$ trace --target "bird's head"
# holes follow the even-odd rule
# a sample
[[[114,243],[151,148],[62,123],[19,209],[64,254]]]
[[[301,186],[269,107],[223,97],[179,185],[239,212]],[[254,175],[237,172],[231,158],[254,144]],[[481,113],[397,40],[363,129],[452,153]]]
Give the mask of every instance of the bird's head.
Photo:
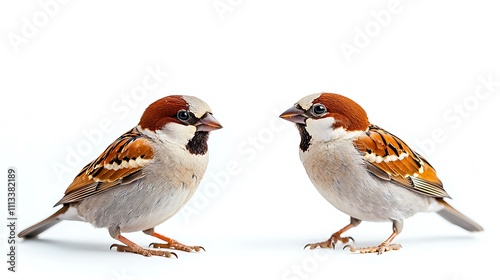
[[[354,139],[367,130],[370,124],[366,112],[362,107],[352,100],[344,96],[333,93],[321,93],[307,96],[301,99],[292,107],[281,114],[280,117],[296,124],[301,136],[301,150],[306,151],[312,141],[317,142],[326,142],[339,139]]]
[[[184,95],[172,95],[157,100],[147,107],[140,120],[138,128],[150,137],[154,137],[161,141],[185,146],[187,150],[193,154],[205,154],[208,148],[207,143],[209,132],[223,127],[213,116],[210,107],[203,101],[197,97]]]

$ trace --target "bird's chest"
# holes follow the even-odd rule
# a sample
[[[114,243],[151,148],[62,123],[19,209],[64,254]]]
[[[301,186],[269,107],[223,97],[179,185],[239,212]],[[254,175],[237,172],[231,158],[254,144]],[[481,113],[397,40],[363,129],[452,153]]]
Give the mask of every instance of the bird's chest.
[[[145,220],[150,220],[152,224],[165,221],[181,209],[193,195],[204,175],[208,161],[208,155],[199,156],[190,154],[188,155],[184,154],[183,156],[157,158],[148,170],[149,174],[141,183],[141,187],[143,188],[145,193],[144,197],[149,198],[142,203],[151,209],[146,212]]]
[[[167,152],[158,153],[146,170],[151,176],[147,176],[148,180],[151,184],[160,184],[167,183],[171,186],[183,187],[189,189],[197,187],[205,172],[208,162],[208,153],[203,155],[196,155],[188,153],[186,150],[181,150],[173,148]]]
[[[313,145],[305,152],[301,152],[300,157],[311,180],[322,196],[339,210],[351,216],[362,220],[373,221],[383,221],[404,219],[427,209],[429,202],[428,198],[393,183],[375,178],[368,172],[362,157],[351,143],[336,142],[331,144]]]
[[[341,211],[351,216],[366,220],[381,220],[377,213],[377,209],[385,207],[390,204],[387,190],[383,189],[389,187],[382,184],[378,185],[369,174],[366,170],[363,160],[359,153],[350,142],[329,143],[312,144],[306,152],[301,151],[300,156],[307,173],[314,185],[322,196],[334,206]]]
[[[79,212],[87,221],[98,227],[118,227],[123,232],[132,232],[152,228],[164,222],[180,210],[187,202],[195,192],[204,174],[208,159],[208,155],[199,156],[182,154],[182,156],[173,152],[162,154],[156,154],[153,160],[143,168],[144,177],[132,183],[114,188],[101,195],[91,197],[81,202],[79,206]]]

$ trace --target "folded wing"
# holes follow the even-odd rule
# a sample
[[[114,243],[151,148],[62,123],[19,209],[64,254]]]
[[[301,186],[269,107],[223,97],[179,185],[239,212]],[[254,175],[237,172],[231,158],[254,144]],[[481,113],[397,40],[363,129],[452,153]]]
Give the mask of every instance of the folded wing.
[[[148,164],[153,157],[153,151],[147,139],[135,128],[134,128],[117,139],[96,159],[83,168],[66,190],[64,197],[55,205],[77,202],[108,190],[116,186],[121,185],[128,184],[141,178],[144,176],[142,170],[144,166]]]
[[[402,140],[385,130],[375,125],[371,125],[366,133],[362,135],[356,140],[355,144],[357,148],[363,156],[369,172],[373,175],[383,180],[391,180],[398,184],[411,190],[432,197],[449,197],[443,187],[442,183],[437,176],[433,167],[421,156],[408,147]]]

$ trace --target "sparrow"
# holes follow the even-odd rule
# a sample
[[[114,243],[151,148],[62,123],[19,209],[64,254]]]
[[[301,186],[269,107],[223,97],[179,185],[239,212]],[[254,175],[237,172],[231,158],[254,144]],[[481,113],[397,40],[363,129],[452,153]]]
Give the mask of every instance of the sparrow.
[[[361,221],[392,222],[392,233],[381,245],[359,248],[349,245],[344,246],[352,252],[381,254],[388,251],[401,249],[401,245],[392,242],[403,230],[403,221],[419,212],[435,212],[448,221],[468,231],[475,232],[484,230],[481,226],[452,207],[445,199],[449,197],[435,171],[427,160],[411,148],[401,139],[380,127],[370,123],[365,110],[354,101],[342,95],[331,93],[321,93],[307,96],[301,99],[292,107],[282,113],[280,117],[296,124],[301,138],[299,155],[308,176],[315,187],[324,198],[340,211],[350,216],[350,223],[336,232],[326,241],[308,244],[303,248],[334,248],[337,242],[347,243],[354,238],[342,236],[348,230],[359,225]]]
[[[125,245],[113,244],[110,249],[114,247],[121,252],[129,252],[147,256],[178,257],[175,253],[164,250],[145,249],[124,237],[122,233],[141,231],[162,240],[167,243],[152,243],[149,247],[174,249],[188,252],[205,250],[200,246],[188,246],[156,232],[154,228],[170,218],[183,207],[195,192],[202,179],[208,163],[208,147],[207,143],[210,131],[222,128],[221,124],[213,117],[210,107],[203,101],[193,96],[172,95],[157,100],[146,108],[137,126],[122,135],[107,147],[104,152],[82,169],[67,188],[62,198],[54,206],[63,206],[51,216],[19,233],[20,238],[33,238],[63,220],[73,220],[87,222],[98,228],[107,228],[111,237]]]

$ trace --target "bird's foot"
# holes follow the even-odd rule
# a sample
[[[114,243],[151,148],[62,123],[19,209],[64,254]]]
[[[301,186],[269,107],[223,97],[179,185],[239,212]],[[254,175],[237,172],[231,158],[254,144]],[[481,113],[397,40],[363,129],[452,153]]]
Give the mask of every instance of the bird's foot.
[[[171,241],[173,242],[161,243],[152,243],[148,246],[150,247],[157,248],[164,248],[178,250],[188,252],[194,252],[207,251],[201,246],[188,246],[174,240]]]
[[[402,248],[403,247],[399,244],[388,244],[384,242],[378,246],[366,247],[362,247],[358,248],[351,245],[348,245],[344,246],[344,249],[348,248],[352,252],[358,252],[362,254],[367,253],[376,253],[379,255],[385,252],[394,250],[398,250]]]
[[[171,252],[163,250],[159,250],[145,249],[139,246],[133,247],[124,245],[116,244],[112,244],[109,249],[115,248],[120,252],[127,252],[134,253],[149,257],[154,256],[160,256],[170,258],[174,258],[172,257],[178,258],[177,254],[173,252]]]
[[[343,243],[348,243],[349,241],[353,241],[354,243],[354,239],[351,237],[341,237],[340,234],[335,234],[327,240],[323,242],[314,243],[310,243],[305,245],[304,249],[308,248],[311,250],[318,248],[318,247],[323,248],[330,248],[334,249],[335,248],[335,244],[339,241]]]

